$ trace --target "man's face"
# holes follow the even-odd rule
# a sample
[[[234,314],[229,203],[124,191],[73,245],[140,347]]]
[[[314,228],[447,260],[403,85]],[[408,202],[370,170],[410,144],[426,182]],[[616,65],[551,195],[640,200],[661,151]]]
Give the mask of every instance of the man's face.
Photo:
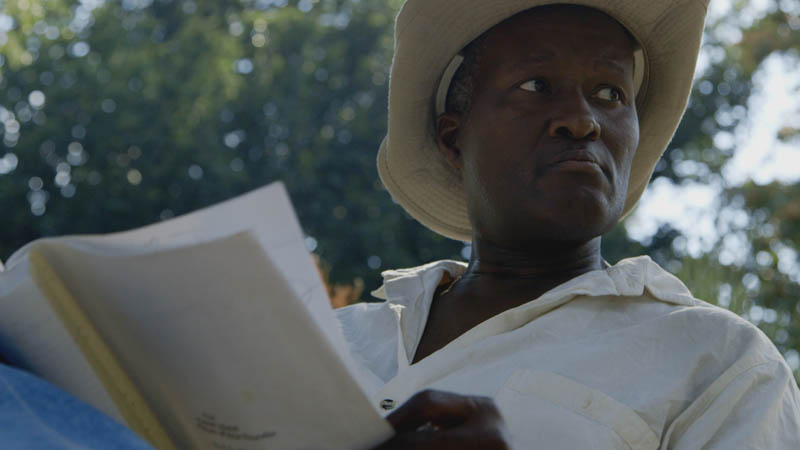
[[[506,248],[522,248],[546,240],[582,241],[591,239],[608,231],[620,218],[625,202],[632,159],[638,145],[639,131],[634,99],[632,42],[622,26],[606,15],[588,8],[550,7],[530,10],[505,21],[488,32],[477,68],[472,106],[466,116],[458,116],[451,122],[439,120],[440,144],[456,166],[461,169],[473,229],[479,237]],[[447,123],[452,124],[450,137],[447,130]]]

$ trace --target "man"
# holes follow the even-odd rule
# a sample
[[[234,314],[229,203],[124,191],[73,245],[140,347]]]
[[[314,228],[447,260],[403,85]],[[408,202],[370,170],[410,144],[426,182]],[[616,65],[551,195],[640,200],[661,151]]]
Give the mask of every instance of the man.
[[[398,434],[380,449],[413,448],[673,449],[800,448],[800,395],[790,369],[767,338],[748,322],[694,298],[680,281],[643,256],[608,267],[600,253],[600,239],[635,205],[685,109],[697,55],[706,1],[593,0],[570,6],[530,0],[407,0],[397,19],[395,56],[390,87],[389,133],[377,157],[381,178],[398,203],[422,223],[445,236],[473,242],[469,265],[446,260],[411,269],[385,272],[385,285],[375,293],[387,302],[352,306],[338,311],[353,352],[376,377],[375,402],[385,409]]]

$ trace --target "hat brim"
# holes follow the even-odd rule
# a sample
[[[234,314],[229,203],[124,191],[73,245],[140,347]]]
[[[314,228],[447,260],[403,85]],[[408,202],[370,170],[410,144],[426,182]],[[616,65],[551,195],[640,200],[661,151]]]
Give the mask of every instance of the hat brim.
[[[580,1],[484,0],[408,0],[399,13],[395,25],[395,49],[390,78],[388,132],[378,151],[378,169],[381,180],[393,197],[410,215],[432,230],[447,237],[470,242],[472,235],[463,186],[459,175],[439,152],[434,133],[436,92],[443,73],[455,55],[466,45],[491,27],[520,12],[539,6],[554,4],[576,4],[600,10],[617,20],[636,38],[644,54],[645,74],[636,100],[640,131],[639,145],[633,160],[623,216],[631,211],[643,193],[655,167],[677,128],[687,104],[700,45],[708,0],[584,0]]]

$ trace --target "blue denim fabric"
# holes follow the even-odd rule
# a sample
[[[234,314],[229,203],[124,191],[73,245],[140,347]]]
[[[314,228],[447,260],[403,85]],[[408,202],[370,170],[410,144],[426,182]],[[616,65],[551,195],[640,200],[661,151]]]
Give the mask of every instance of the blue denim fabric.
[[[30,374],[0,363],[0,446],[4,449],[109,449],[132,450],[152,450],[151,446],[127,428],[85,403],[60,390],[52,385]]]

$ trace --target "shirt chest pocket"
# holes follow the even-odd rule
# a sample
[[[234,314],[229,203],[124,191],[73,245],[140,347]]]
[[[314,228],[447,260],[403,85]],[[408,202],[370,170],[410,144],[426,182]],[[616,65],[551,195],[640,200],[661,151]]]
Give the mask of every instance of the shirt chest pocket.
[[[522,449],[573,450],[577,449],[588,450],[640,450],[657,449],[659,444],[658,437],[643,420],[630,408],[618,402],[606,394],[554,373],[524,369],[518,369],[512,373],[494,398],[514,439],[515,448]]]

